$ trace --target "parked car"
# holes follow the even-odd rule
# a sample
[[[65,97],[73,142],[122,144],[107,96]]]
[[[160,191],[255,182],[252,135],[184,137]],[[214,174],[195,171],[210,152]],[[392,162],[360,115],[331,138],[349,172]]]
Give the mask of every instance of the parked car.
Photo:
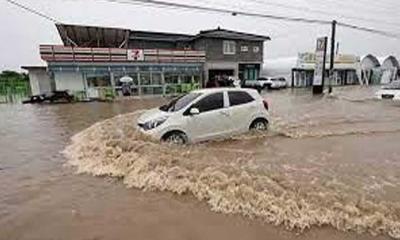
[[[280,87],[281,88],[287,88],[287,81],[284,77],[280,77],[276,79],[279,81]]]
[[[168,104],[154,109],[149,110],[139,117],[137,124],[138,129],[145,134],[159,140],[179,144],[194,143],[219,138],[223,138],[246,132],[250,130],[266,131],[269,123],[268,104],[259,94],[256,90],[250,89],[222,88],[213,88],[211,89],[195,90],[172,101]]]
[[[62,102],[67,102],[69,103],[73,101],[74,100],[74,96],[68,93],[68,91],[53,91],[51,92],[39,95],[31,96],[29,100],[23,101],[24,104],[31,103],[31,104],[36,103],[51,102],[49,103]]]
[[[381,90],[378,91],[375,95],[376,98],[381,100],[383,99],[396,100],[400,101],[400,81],[393,81],[393,82],[387,85],[383,86]]]
[[[268,89],[277,89],[286,88],[287,86],[287,84],[285,78],[277,77],[261,77],[256,80],[246,80],[244,86],[245,84],[245,87],[257,88]]]

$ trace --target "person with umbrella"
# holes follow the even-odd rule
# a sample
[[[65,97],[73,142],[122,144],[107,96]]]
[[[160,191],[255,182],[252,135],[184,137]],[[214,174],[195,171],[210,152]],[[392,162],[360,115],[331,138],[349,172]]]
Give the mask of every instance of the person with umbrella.
[[[121,87],[123,96],[130,96],[132,95],[131,86],[132,82],[133,84],[133,80],[132,78],[128,76],[125,76],[123,77],[119,80],[122,85]]]

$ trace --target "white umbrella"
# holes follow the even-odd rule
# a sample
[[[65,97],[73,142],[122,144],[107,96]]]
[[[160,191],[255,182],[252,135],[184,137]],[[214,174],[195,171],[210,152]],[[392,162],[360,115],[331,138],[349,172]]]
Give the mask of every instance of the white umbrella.
[[[129,83],[133,82],[133,78],[132,78],[129,76],[125,76],[121,78],[120,79],[119,81],[123,83]]]

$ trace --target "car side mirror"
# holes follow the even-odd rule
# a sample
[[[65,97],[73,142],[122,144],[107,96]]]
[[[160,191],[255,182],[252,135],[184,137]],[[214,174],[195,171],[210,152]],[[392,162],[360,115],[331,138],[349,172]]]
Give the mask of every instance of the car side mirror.
[[[190,115],[199,115],[200,113],[200,112],[198,108],[191,108],[190,111]]]

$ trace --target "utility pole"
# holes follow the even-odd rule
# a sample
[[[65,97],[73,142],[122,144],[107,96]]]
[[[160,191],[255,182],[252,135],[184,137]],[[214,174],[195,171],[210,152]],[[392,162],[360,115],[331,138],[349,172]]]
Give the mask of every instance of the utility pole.
[[[332,83],[334,75],[334,69],[335,53],[335,49],[336,39],[335,41],[336,35],[336,28],[337,22],[338,21],[334,20],[332,22],[332,27],[331,34],[332,32],[331,39],[330,63],[330,67],[329,84],[329,93],[332,93]]]

